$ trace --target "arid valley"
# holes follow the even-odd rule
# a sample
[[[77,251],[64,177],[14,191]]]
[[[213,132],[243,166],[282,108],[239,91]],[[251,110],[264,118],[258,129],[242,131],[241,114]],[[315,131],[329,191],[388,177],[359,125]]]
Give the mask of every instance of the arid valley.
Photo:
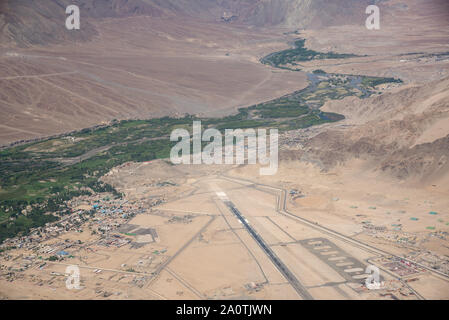
[[[445,0],[375,0],[381,11],[380,30],[367,29],[365,8],[373,1],[251,0],[247,1],[155,0],[72,1],[81,9],[81,30],[69,31],[64,28],[66,0],[34,2],[8,0],[0,4],[0,164],[0,299],[229,300],[448,300],[449,296],[449,7]],[[171,136],[176,129],[194,130],[191,122],[200,120],[207,129],[279,130],[277,169],[273,175],[260,175],[266,163],[249,163],[252,147],[244,147],[246,163],[210,164],[177,164],[170,160]],[[69,287],[67,268],[75,265],[79,272],[79,287]],[[367,287],[368,270],[378,270],[378,288]]]

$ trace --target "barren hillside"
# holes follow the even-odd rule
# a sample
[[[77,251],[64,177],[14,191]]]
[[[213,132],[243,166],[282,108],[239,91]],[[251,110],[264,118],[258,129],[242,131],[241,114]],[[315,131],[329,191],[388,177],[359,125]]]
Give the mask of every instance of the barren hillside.
[[[371,1],[243,0],[118,0],[110,1],[76,0],[84,16],[81,32],[68,32],[64,27],[66,0],[48,1],[2,1],[0,5],[1,70],[0,109],[1,116],[0,135],[2,143],[59,133],[107,122],[113,119],[147,118],[188,113],[219,115],[229,114],[237,109],[278,97],[307,86],[305,73],[274,70],[260,64],[259,59],[269,53],[286,48],[295,35],[285,36],[285,31],[306,28],[300,32],[307,38],[307,46],[316,50],[355,53],[365,56],[342,61],[333,59],[303,63],[300,67],[309,72],[319,68],[331,73],[363,74],[402,78],[408,85],[398,89],[381,88],[382,95],[366,99],[351,97],[326,104],[323,110],[344,114],[351,129],[324,132],[310,141],[307,146],[322,162],[331,165],[356,157],[376,160],[375,168],[402,177],[428,175],[429,170],[442,173],[446,149],[441,150],[448,135],[448,110],[447,45],[447,2],[440,0],[403,2],[395,0],[377,2],[382,8],[382,29],[369,35],[364,27],[364,9]]]
[[[21,47],[33,45],[39,45],[57,43],[64,41],[87,41],[98,35],[98,31],[92,24],[93,20],[134,16],[167,17],[190,17],[207,21],[221,21],[243,23],[254,26],[280,26],[294,28],[314,28],[326,26],[363,23],[364,16],[359,14],[371,2],[367,0],[340,0],[331,2],[322,0],[317,1],[303,0],[148,0],[102,0],[98,1],[90,0],[58,0],[54,1],[4,0],[0,5],[0,37],[2,45],[9,44],[16,44]],[[65,9],[69,4],[75,4],[79,6],[83,16],[83,32],[73,33],[64,29]]]
[[[328,168],[353,158],[363,159],[372,162],[372,169],[386,172],[402,179],[409,178],[428,183],[437,180],[447,180],[449,172],[449,78],[424,85],[405,88],[400,90],[364,100],[354,99],[349,99],[342,103],[334,103],[326,106],[326,110],[343,113],[347,116],[346,123],[354,126],[348,128],[325,131],[309,141],[306,149],[320,159]]]

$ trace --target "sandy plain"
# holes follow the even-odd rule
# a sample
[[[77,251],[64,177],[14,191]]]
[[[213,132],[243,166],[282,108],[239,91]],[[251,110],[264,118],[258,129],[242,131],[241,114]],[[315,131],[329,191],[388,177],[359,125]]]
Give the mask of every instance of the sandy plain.
[[[282,30],[271,31],[267,29],[257,30],[248,27],[204,22],[181,18],[131,17],[133,18],[107,19],[95,22],[101,33],[94,41],[82,43],[68,43],[47,47],[36,46],[28,49],[0,49],[0,143],[4,144],[19,140],[52,135],[72,131],[118,119],[151,118],[169,115],[197,114],[205,116],[221,116],[235,112],[240,108],[263,102],[306,87],[307,83],[305,74],[267,68],[259,63],[259,59],[271,52],[288,48],[289,36],[283,35]]]
[[[159,239],[136,248],[129,245],[119,248],[98,246],[100,237],[89,232],[67,233],[47,243],[82,240],[85,245],[73,251],[73,262],[81,266],[82,290],[68,290],[65,286],[65,264],[57,262],[29,269],[12,282],[4,278],[0,279],[0,296],[5,298],[94,299],[193,299],[216,298],[298,299],[302,298],[216,193],[223,191],[314,299],[449,299],[448,269],[449,195],[444,179],[437,183],[425,183],[409,180],[398,180],[374,168],[370,162],[359,158],[325,170],[319,165],[286,157],[283,151],[277,176],[259,177],[259,166],[170,166],[164,161],[129,165],[114,169],[103,179],[125,193],[125,199],[145,204],[160,198],[161,203],[134,217],[128,224],[155,229]],[[294,37],[282,34],[284,30],[254,30],[176,20],[142,18],[101,21],[103,31],[97,42],[76,45],[11,52],[3,51],[0,59],[2,91],[0,137],[3,142],[86,127],[86,115],[93,125],[110,119],[182,114],[186,112],[218,116],[260,101],[265,101],[307,86],[304,73],[275,70],[259,63],[258,59],[273,51],[285,49]],[[342,61],[316,61],[302,64],[307,72],[319,68],[329,72],[401,77],[406,83],[402,88],[384,88],[383,93],[398,93],[401,89],[448,77],[448,59],[421,58],[404,55],[419,51],[430,53],[448,51],[446,20],[419,17],[424,8],[416,7],[416,16],[387,17],[380,32],[368,34],[365,28],[349,26],[305,31],[307,47],[318,50],[354,53],[368,56]],[[366,290],[363,270],[369,265],[377,266],[386,285],[380,290]],[[3,264],[15,268],[30,252],[20,249],[9,252],[11,258]],[[443,118],[438,132],[431,128],[418,142],[429,142],[446,134]],[[355,118],[341,124],[327,125],[312,130],[321,131],[340,126],[364,123],[367,119]],[[324,255],[311,248],[311,243],[325,243]],[[324,107],[336,111],[346,104],[346,100]],[[175,184],[160,188],[153,185],[164,180]],[[355,272],[347,271],[351,265],[358,265]],[[130,234],[132,242],[139,242],[138,237]],[[143,29],[153,31],[141,37]],[[67,104],[66,111],[55,107]]]
[[[257,166],[232,167],[220,166],[169,166],[163,161],[154,161],[148,165],[131,164],[104,179],[124,189],[131,185],[138,187],[133,197],[143,200],[152,195],[151,188],[128,179],[136,169],[149,181],[157,174],[160,180],[165,172],[168,179],[174,179],[170,167],[182,176],[184,184],[166,188],[164,203],[134,217],[127,224],[156,229],[159,240],[137,248],[126,246],[119,248],[98,247],[99,235],[66,234],[52,242],[68,238],[79,239],[94,251],[82,249],[70,253],[75,256],[71,262],[81,267],[82,290],[65,289],[64,262],[49,263],[44,269],[33,268],[24,272],[23,277],[11,283],[1,279],[2,295],[9,298],[126,299],[203,299],[207,298],[296,299],[302,298],[275,266],[258,244],[215,192],[219,190],[225,193],[251,225],[315,299],[445,299],[449,294],[448,277],[427,265],[411,263],[405,276],[388,264],[398,260],[413,261],[411,252],[426,252],[427,245],[436,255],[447,255],[447,241],[430,236],[436,231],[425,229],[434,217],[429,217],[428,210],[439,210],[438,219],[448,220],[447,201],[422,192],[418,198],[413,197],[413,189],[406,187],[391,188],[387,181],[367,186],[364,177],[349,175],[339,169],[325,174],[300,163],[282,162],[278,178],[255,178],[251,173]],[[364,270],[369,264],[379,267],[385,286],[382,290],[367,290],[364,286]],[[412,245],[384,235],[383,231],[412,234],[424,239],[422,244]],[[371,220],[373,226],[382,227],[382,232],[373,234],[353,211],[362,213],[364,220]],[[319,254],[306,243],[321,241],[328,243]],[[302,192],[304,197],[294,200],[288,191],[296,189]],[[437,223],[437,232],[448,232],[448,225]],[[394,231],[391,222],[403,223],[402,231]],[[194,193],[181,194],[189,185]],[[15,250],[14,254],[27,255],[24,251]],[[419,221],[408,220],[411,215],[418,217]],[[357,209],[351,208],[349,204],[357,204]],[[388,184],[389,193],[383,192]],[[339,192],[343,184],[345,192]],[[424,204],[424,199],[433,202]]]

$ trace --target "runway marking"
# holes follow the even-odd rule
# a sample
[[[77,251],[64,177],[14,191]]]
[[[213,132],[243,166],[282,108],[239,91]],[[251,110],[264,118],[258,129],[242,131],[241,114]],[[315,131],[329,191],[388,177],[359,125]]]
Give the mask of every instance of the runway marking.
[[[218,191],[217,193],[216,191],[216,195],[222,200],[225,201],[229,200],[229,199],[225,193],[220,191]]]
[[[305,287],[300,283],[296,277],[287,267],[274,252],[266,243],[263,239],[249,224],[247,220],[235,206],[228,198],[224,192],[220,191],[216,191],[217,196],[219,197],[232,213],[234,213],[240,224],[242,224],[248,232],[272,262],[293,288],[297,292],[299,296],[306,300],[313,300],[313,297],[309,293]]]

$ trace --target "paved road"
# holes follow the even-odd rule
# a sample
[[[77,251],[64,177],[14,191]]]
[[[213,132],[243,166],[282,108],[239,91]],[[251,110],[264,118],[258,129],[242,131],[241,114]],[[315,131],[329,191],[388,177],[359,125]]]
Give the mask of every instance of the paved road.
[[[308,292],[306,288],[302,285],[291,271],[287,267],[276,255],[260,236],[248,223],[239,211],[232,202],[228,200],[224,200],[224,202],[228,207],[232,211],[263,250],[278,269],[302,298],[306,300],[313,300],[313,298]]]

